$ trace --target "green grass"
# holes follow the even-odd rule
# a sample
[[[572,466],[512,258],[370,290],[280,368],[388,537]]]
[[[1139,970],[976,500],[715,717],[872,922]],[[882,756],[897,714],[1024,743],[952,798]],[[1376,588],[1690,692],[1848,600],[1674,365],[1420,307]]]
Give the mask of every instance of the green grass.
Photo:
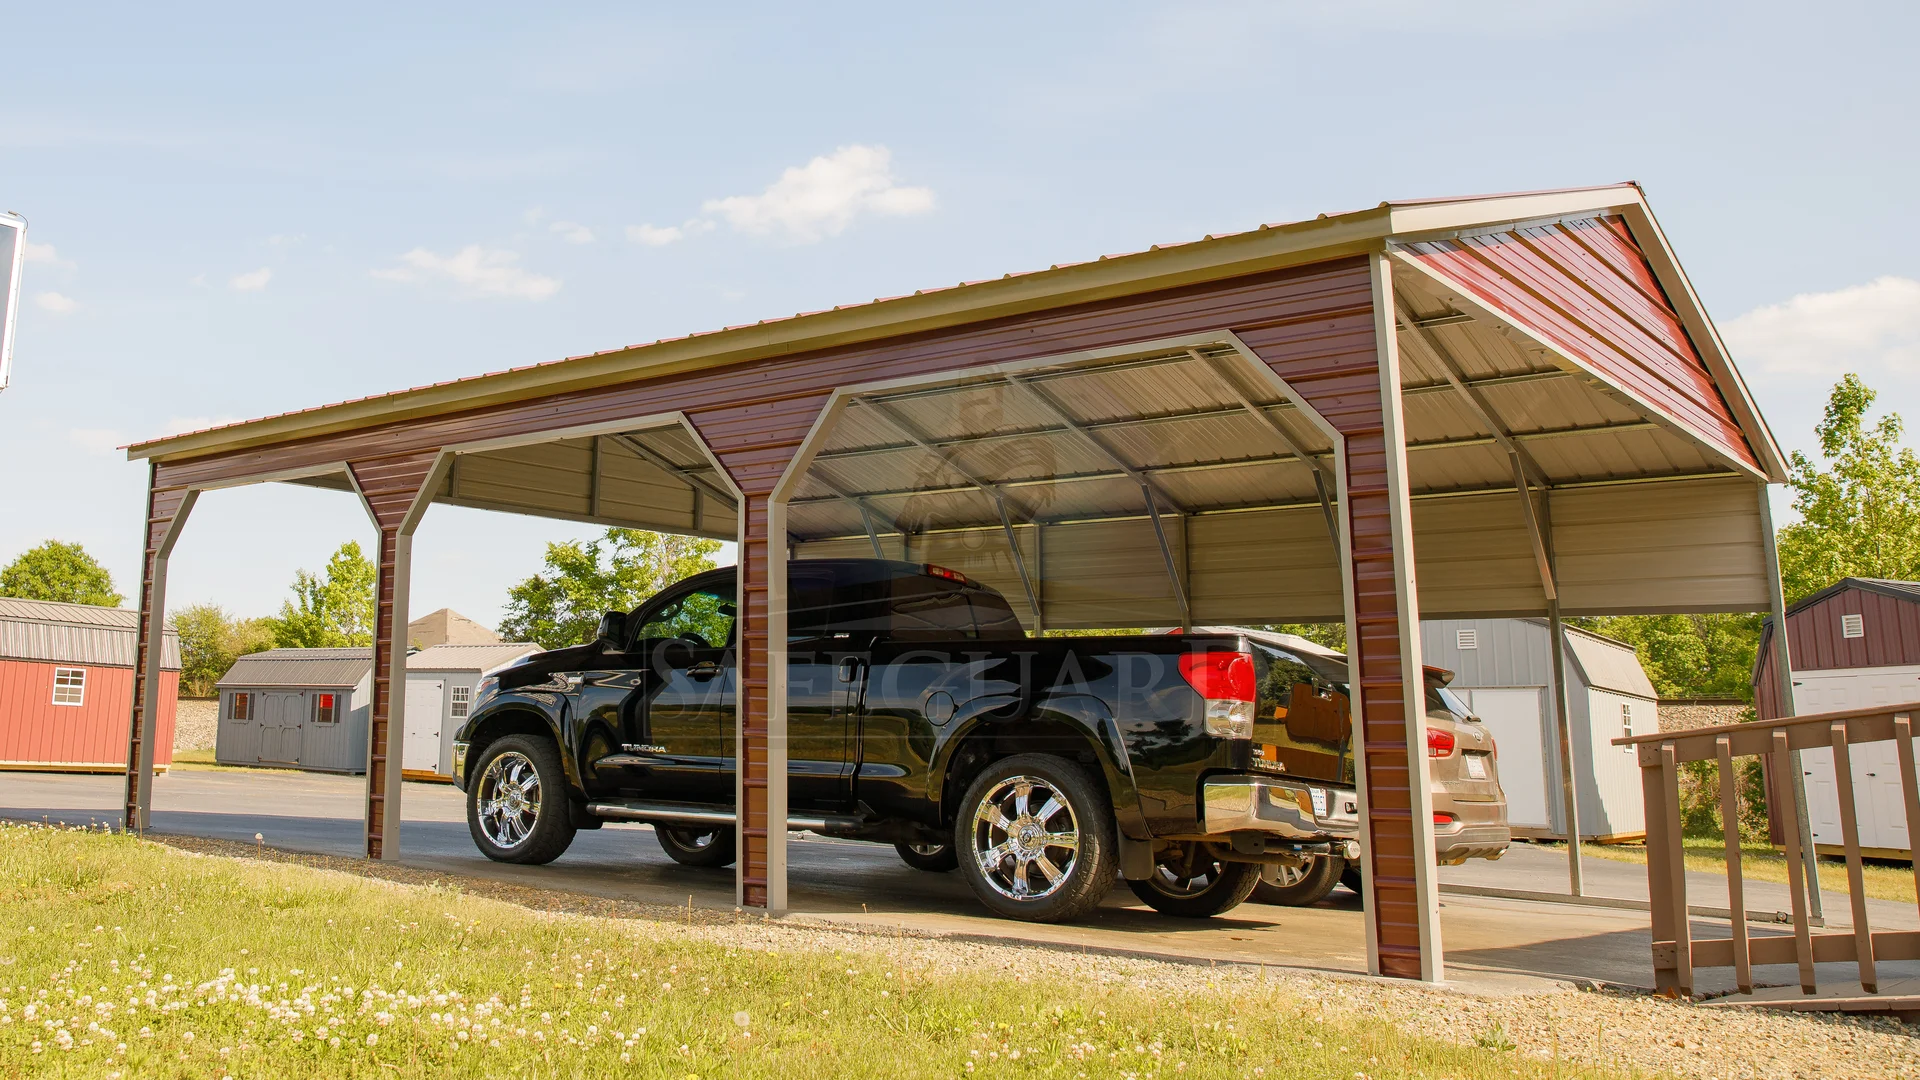
[[[294,866],[194,855],[123,836],[0,824],[0,1077],[514,1077],[1009,1076],[1522,1078],[1618,1075],[1519,1054],[1501,1037],[1465,1047],[1407,1035],[1382,1022],[1261,984],[1174,994],[1129,987],[1000,970],[929,970],[905,952],[757,952],[693,938],[672,923],[540,914],[444,888],[404,887]]]
[[[197,770],[220,771],[258,771],[287,772],[291,769],[268,766],[252,766],[223,764],[216,762],[215,751],[211,749],[198,749],[194,750],[174,750],[171,767]]]
[[[1863,865],[1863,887],[1867,897],[1913,903],[1916,899],[1913,871],[1909,865],[1866,861]],[[1742,874],[1745,879],[1783,884],[1788,882],[1786,861],[1783,855],[1765,844],[1743,844],[1741,858]],[[1686,837],[1683,841],[1684,857],[1687,868],[1692,871],[1726,874],[1724,841],[1716,837]],[[1645,847],[1638,844],[1600,845],[1587,843],[1582,845],[1583,855],[1644,865],[1647,857]],[[1845,859],[1823,856],[1820,860],[1819,878],[1823,891],[1845,893],[1848,887]]]

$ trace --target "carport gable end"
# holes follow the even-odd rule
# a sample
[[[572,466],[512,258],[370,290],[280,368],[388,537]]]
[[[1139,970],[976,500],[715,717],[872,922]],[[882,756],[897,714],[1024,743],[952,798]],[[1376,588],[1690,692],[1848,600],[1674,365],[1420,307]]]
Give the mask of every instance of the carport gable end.
[[[369,854],[393,854],[398,812],[398,769],[371,778],[374,760],[383,764],[405,684],[394,661],[393,628],[403,625],[411,529],[430,502],[442,497],[456,456],[466,484],[497,449],[669,426],[686,433],[737,497],[742,591],[739,720],[742,903],[784,908],[783,831],[766,827],[784,815],[783,657],[767,643],[779,640],[788,507],[774,494],[835,388],[1138,347],[1142,342],[1239,340],[1275,377],[1276,404],[1313,416],[1339,487],[1337,578],[1358,663],[1373,968],[1387,974],[1436,979],[1441,974],[1424,785],[1409,784],[1422,714],[1398,674],[1419,664],[1412,511],[1416,499],[1484,500],[1489,508],[1516,506],[1505,455],[1487,451],[1488,432],[1425,441],[1429,404],[1452,390],[1399,358],[1389,242],[1398,233],[1480,228],[1544,217],[1619,212],[1650,223],[1635,186],[1400,204],[721,331],[135,445],[130,455],[153,460],[143,602],[160,610],[166,553],[195,491],[276,478],[334,486],[349,476],[381,529],[378,628],[383,647],[370,747]],[[1583,506],[1593,485],[1632,480],[1650,495],[1669,487],[1754,483],[1650,401],[1644,427],[1611,423],[1600,433],[1552,415],[1538,439],[1580,439],[1587,455],[1537,455],[1556,499]],[[1522,440],[1527,402],[1492,395],[1560,375],[1561,365],[1489,346],[1467,372]],[[529,498],[513,506],[509,483],[495,482],[495,506],[551,516],[612,520],[597,473],[575,476],[566,507]],[[1710,575],[1718,591],[1662,590],[1671,604],[1698,609],[1765,606],[1762,574]],[[1679,498],[1638,526],[1638,538],[1667,545],[1673,561],[1725,559],[1688,547],[1688,499]],[[1644,573],[1644,550],[1589,557],[1580,586],[1597,596]],[[1779,477],[1778,456],[1762,424],[1736,407],[1736,420],[1767,478]],[[1543,594],[1524,576],[1487,583],[1506,612]],[[1236,512],[1283,514],[1289,507],[1232,505],[1179,507],[1182,525]],[[684,501],[694,485],[658,469],[647,483]],[[1741,518],[1731,543],[1757,565],[1761,541]],[[129,780],[131,806],[144,794],[146,773],[136,761]],[[1466,530],[1459,558],[1471,563],[1484,543]],[[1195,588],[1191,618],[1210,621],[1204,588]],[[1717,394],[1741,402],[1745,393],[1716,372]],[[1657,445],[1669,467],[1643,466],[1645,445]],[[1692,304],[1683,281],[1666,281],[1666,294]],[[1133,460],[1146,475],[1183,462]],[[1525,536],[1489,512],[1485,529]],[[1453,589],[1450,608],[1472,603],[1473,588]],[[1699,311],[1681,311],[1683,325],[1708,325]],[[1555,393],[1598,395],[1575,385]]]

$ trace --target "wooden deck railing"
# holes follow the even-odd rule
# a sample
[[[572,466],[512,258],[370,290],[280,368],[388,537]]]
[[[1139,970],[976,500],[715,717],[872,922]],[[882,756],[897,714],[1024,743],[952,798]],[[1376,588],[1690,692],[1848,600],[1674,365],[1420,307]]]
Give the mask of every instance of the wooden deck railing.
[[[1817,993],[1814,963],[1854,962],[1864,991],[1878,993],[1876,961],[1920,959],[1920,931],[1872,931],[1866,906],[1850,746],[1890,740],[1896,741],[1909,843],[1920,843],[1920,781],[1916,781],[1913,716],[1920,715],[1920,702],[1619,739],[1614,744],[1633,747],[1642,771],[1652,935],[1652,962],[1657,990],[1693,995],[1696,969],[1732,967],[1741,993],[1752,993],[1754,965],[1796,964],[1803,993]],[[1792,908],[1792,936],[1749,938],[1746,926],[1734,759],[1771,754],[1775,776],[1789,777],[1789,753],[1823,747],[1832,748],[1853,924],[1851,932],[1812,934],[1809,929],[1808,896],[1797,829],[1787,828],[1785,854]],[[1679,766],[1691,761],[1718,761],[1731,931],[1729,939],[1691,940],[1679,801]],[[1780,818],[1791,823],[1798,815],[1794,783],[1775,785],[1788,802]],[[1920,892],[1920,863],[1915,863],[1916,890]]]

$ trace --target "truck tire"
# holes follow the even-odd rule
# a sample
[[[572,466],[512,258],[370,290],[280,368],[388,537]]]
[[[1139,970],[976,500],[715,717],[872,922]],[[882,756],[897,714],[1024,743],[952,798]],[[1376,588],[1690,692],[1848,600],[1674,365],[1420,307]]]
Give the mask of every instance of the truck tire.
[[[1181,918],[1208,918],[1230,910],[1244,902],[1259,883],[1260,867],[1254,864],[1221,862],[1202,856],[1193,867],[1178,867],[1156,863],[1153,874],[1142,880],[1129,880],[1127,884],[1137,897],[1160,913]]]
[[[1004,917],[1037,922],[1059,922],[1080,918],[1097,908],[1117,874],[1112,804],[1099,786],[1076,764],[1056,756],[1023,753],[994,762],[972,781],[958,807],[953,848],[969,885],[985,907]]]
[[[711,829],[683,826],[655,825],[654,830],[658,841],[664,852],[675,861],[684,865],[700,867],[722,867],[732,864],[737,858],[735,831],[729,826]]]
[[[550,739],[526,735],[510,735],[489,743],[470,773],[475,778],[467,793],[467,818],[471,835],[477,847],[492,861],[533,865],[550,863],[570,846],[577,830],[572,822],[565,777],[558,749]]]
[[[958,867],[959,859],[952,844],[913,844],[901,843],[894,846],[902,861],[914,869],[936,873],[950,872]]]
[[[1312,856],[1304,865],[1294,868],[1279,866],[1280,883],[1276,884],[1261,880],[1251,894],[1255,902],[1280,906],[1309,906],[1325,899],[1340,882],[1346,866],[1346,859],[1335,856]]]

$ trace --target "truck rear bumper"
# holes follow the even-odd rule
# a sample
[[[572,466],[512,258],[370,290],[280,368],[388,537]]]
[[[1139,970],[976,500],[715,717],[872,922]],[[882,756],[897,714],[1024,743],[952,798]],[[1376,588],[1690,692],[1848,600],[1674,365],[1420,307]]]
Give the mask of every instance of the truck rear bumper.
[[[1214,776],[1202,785],[1203,829],[1212,836],[1249,831],[1306,841],[1358,838],[1359,832],[1358,799],[1353,790],[1261,775]]]

